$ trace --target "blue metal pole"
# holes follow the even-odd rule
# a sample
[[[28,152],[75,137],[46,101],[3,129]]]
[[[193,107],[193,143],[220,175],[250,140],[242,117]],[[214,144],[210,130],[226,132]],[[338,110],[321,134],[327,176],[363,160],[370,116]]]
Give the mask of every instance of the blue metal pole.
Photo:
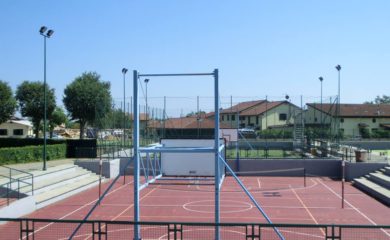
[[[265,219],[266,219],[269,224],[273,224],[271,220],[266,214],[262,207],[259,205],[255,199],[247,189],[240,179],[238,177],[223,158],[221,157],[220,156],[221,161],[225,166],[231,174],[236,180],[245,193],[250,199],[255,206],[261,213]],[[278,228],[274,226],[273,228],[275,232],[278,236],[280,240],[285,240],[284,236],[281,233]]]
[[[139,118],[138,95],[138,73],[135,69],[133,72],[133,98],[134,96],[133,107],[134,110],[133,115],[133,136],[134,158],[134,223],[135,221],[134,228],[134,240],[140,240],[140,226],[136,223],[140,222],[139,195],[140,165],[139,160],[140,155],[139,148]]]
[[[214,88],[215,110],[215,127],[214,132],[215,146],[214,145],[215,151],[215,224],[216,222],[215,231],[215,240],[219,240],[220,238],[219,224],[220,222],[220,180],[219,157],[219,82],[218,69],[214,69]]]

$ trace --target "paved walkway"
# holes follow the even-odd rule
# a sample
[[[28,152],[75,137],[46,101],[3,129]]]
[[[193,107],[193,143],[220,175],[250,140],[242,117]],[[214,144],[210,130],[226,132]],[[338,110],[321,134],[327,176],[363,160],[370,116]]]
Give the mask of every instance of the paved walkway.
[[[14,164],[4,165],[4,166],[12,168],[23,171],[28,171],[26,172],[37,170],[42,170],[43,166],[43,162],[32,162],[30,163],[24,163]],[[73,158],[68,158],[70,159],[65,159],[53,160],[47,161],[47,168],[65,164],[72,164],[76,160]],[[8,176],[9,174],[9,169],[5,168],[4,168],[0,166],[0,175],[3,175]]]

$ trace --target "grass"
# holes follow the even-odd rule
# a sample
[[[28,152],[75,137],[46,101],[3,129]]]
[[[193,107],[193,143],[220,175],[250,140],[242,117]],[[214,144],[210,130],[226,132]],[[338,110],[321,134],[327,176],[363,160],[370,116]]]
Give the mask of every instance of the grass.
[[[300,155],[291,151],[277,150],[270,150],[266,151],[262,149],[258,149],[250,150],[241,149],[240,151],[239,149],[239,154],[240,158],[287,158],[285,157],[292,158],[300,158]],[[228,159],[229,158],[236,158],[236,150],[234,149],[228,149],[226,153]]]
[[[390,156],[390,150],[388,149],[384,149],[386,150],[372,150],[372,152],[379,153],[383,153],[388,156]]]

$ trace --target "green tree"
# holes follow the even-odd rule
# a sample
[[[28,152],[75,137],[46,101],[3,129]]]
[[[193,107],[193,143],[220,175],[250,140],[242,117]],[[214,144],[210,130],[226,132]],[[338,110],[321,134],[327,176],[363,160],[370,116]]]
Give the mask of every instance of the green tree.
[[[44,83],[37,81],[35,82],[25,81],[17,87],[16,98],[19,104],[20,109],[22,116],[31,118],[33,124],[35,137],[38,138],[39,134],[40,124],[44,117]],[[47,119],[49,119],[56,106],[54,91],[54,89],[50,89],[46,83],[47,101]]]
[[[10,119],[15,112],[17,105],[15,98],[13,96],[12,90],[6,82],[0,80],[0,124]]]
[[[367,101],[363,103],[370,104],[390,104],[390,96],[385,95],[379,96],[379,95],[373,100],[375,101]]]
[[[96,122],[101,118],[104,118],[106,114],[110,111],[111,103],[110,83],[101,81],[100,76],[95,72],[85,72],[65,88],[63,102],[72,119],[78,121],[80,125],[80,139],[82,139],[84,135],[84,131],[87,124],[93,125]]]
[[[67,117],[64,111],[61,107],[56,107],[52,114],[51,115],[49,119],[49,124],[50,138],[54,137],[53,136],[53,132],[55,127],[64,123],[67,121]]]

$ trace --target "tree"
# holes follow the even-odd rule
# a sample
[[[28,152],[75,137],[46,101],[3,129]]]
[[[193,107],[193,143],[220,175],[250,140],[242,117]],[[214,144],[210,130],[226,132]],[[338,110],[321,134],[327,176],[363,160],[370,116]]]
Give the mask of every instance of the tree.
[[[13,96],[12,90],[6,82],[0,80],[0,124],[7,121],[8,120],[12,117],[15,112],[17,105],[15,98]]]
[[[99,119],[104,118],[106,114],[110,111],[111,103],[110,83],[101,81],[100,76],[95,72],[85,72],[65,88],[63,102],[72,119],[78,121],[80,125],[80,139],[82,139],[84,135],[84,130],[87,124],[93,125]]]
[[[198,116],[203,116],[207,114],[205,113],[207,112],[203,111],[196,112],[193,111],[191,112],[187,114],[186,113],[186,117],[194,117],[200,115]]]
[[[55,127],[62,124],[66,122],[67,118],[66,114],[65,114],[63,109],[60,107],[56,107],[52,114],[51,115],[49,121],[49,126],[50,138],[54,137],[53,136],[53,132]]]
[[[364,102],[367,104],[390,104],[390,96],[384,95],[382,95],[382,97],[378,95],[375,99],[374,101],[370,101]]]
[[[38,138],[39,132],[40,123],[44,118],[44,83],[37,81],[35,82],[25,81],[17,87],[16,96],[17,101],[18,99],[20,109],[22,116],[31,118],[33,124],[35,137]],[[54,91],[54,89],[50,89],[46,83],[47,103],[47,119],[49,119],[56,106]]]

